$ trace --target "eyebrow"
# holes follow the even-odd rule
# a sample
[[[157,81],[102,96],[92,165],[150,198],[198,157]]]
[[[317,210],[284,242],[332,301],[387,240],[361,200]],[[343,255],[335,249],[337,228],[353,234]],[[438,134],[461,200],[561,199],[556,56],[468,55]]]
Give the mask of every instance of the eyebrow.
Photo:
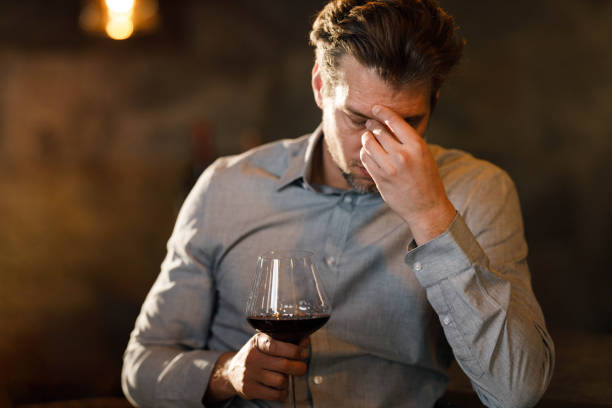
[[[411,116],[404,117],[403,119],[407,122],[411,124],[415,124],[420,123],[425,116],[424,112],[423,114],[419,114]],[[350,107],[346,106],[345,109],[346,112],[353,115],[365,120],[369,119],[373,119],[373,118],[362,113]]]

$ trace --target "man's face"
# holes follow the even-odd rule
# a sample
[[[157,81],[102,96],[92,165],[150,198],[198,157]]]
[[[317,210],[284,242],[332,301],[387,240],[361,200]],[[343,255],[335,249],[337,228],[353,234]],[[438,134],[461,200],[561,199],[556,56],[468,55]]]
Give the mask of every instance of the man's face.
[[[361,193],[377,191],[376,186],[361,162],[359,154],[361,147],[361,135],[366,131],[365,122],[372,117],[371,110],[374,105],[383,105],[393,110],[405,119],[423,137],[430,117],[430,87],[428,83],[410,83],[398,89],[392,87],[381,79],[375,71],[361,65],[352,56],[344,56],[340,61],[336,82],[331,86],[322,79],[319,66],[315,64],[312,83],[316,102],[323,112],[322,127],[324,135],[323,156],[323,182],[331,186],[345,189],[349,188]]]

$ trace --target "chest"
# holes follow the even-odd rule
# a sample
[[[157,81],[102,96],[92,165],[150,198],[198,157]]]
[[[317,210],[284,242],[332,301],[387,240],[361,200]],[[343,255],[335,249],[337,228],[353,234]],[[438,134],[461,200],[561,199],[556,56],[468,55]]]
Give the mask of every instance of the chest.
[[[226,238],[215,267],[218,306],[223,325],[234,325],[245,333],[245,339],[253,333],[244,318],[244,308],[256,267],[258,255],[272,249],[298,249],[313,251],[319,274],[333,307],[332,317],[316,338],[328,337],[327,343],[343,344],[355,354],[376,354],[386,358],[413,361],[422,353],[422,348],[433,314],[422,288],[410,268],[404,261],[412,236],[406,224],[383,204],[358,206],[354,197],[349,199],[341,196],[327,202],[313,203],[267,212],[263,211],[257,216],[233,226],[234,233]]]

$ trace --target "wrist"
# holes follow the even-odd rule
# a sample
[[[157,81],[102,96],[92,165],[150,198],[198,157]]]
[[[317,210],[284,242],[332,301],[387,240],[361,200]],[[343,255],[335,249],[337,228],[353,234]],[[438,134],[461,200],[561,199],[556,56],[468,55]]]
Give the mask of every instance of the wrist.
[[[212,403],[226,400],[237,394],[229,379],[229,365],[235,353],[231,352],[227,352],[222,354],[217,360],[214,367],[205,393],[203,399],[203,403]]]
[[[450,201],[446,200],[443,204],[423,213],[417,215],[408,220],[406,220],[412,232],[414,240],[419,246],[434,239],[446,231],[458,213]]]

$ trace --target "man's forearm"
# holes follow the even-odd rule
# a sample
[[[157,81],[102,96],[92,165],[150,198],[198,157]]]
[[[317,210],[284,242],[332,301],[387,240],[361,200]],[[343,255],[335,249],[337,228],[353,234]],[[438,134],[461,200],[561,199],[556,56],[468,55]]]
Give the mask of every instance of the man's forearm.
[[[538,400],[545,390],[551,375],[554,356],[553,347],[538,306],[529,285],[527,267],[524,259],[506,263],[504,271],[496,271],[490,268],[489,259],[477,242],[461,217],[457,217],[445,235],[416,249],[409,255],[415,274],[426,290],[428,299],[439,317],[447,339],[460,366],[472,381],[475,389],[488,407],[517,407],[530,406]]]

